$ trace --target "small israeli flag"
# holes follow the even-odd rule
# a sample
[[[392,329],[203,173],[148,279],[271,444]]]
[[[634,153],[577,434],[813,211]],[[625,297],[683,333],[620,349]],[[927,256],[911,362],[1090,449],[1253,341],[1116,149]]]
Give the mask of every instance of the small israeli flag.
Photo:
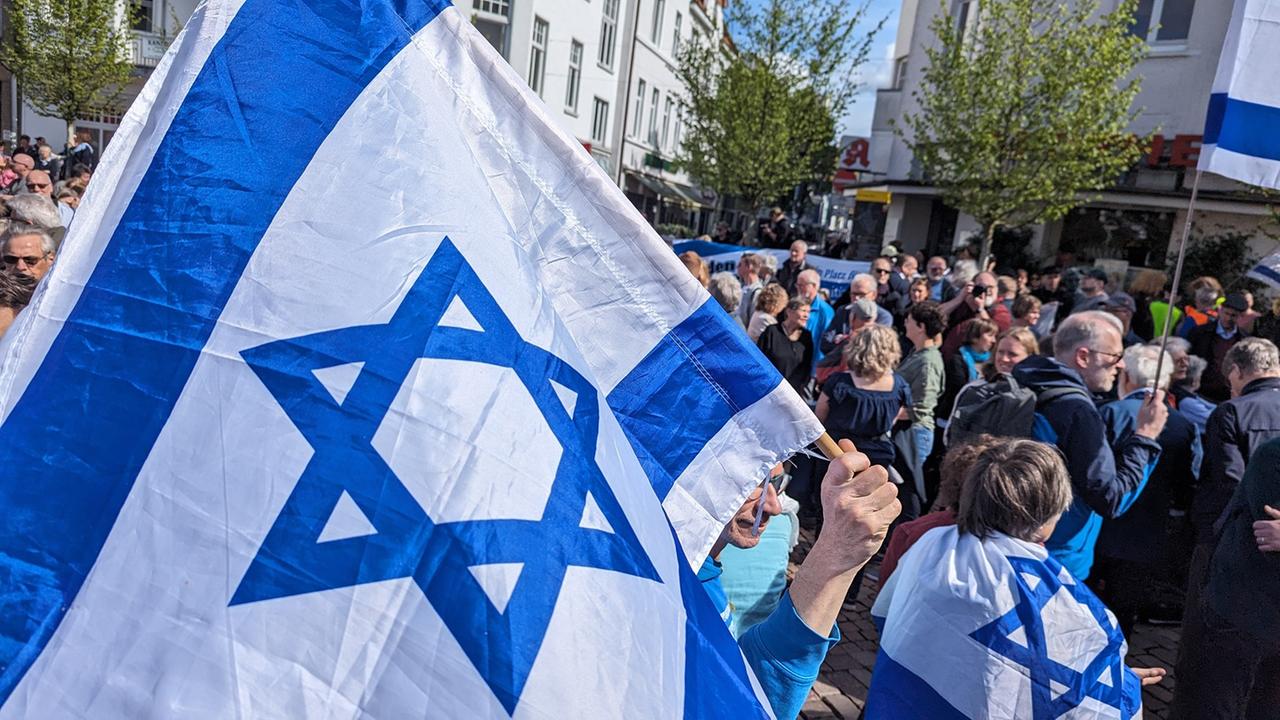
[[[1280,0],[1235,0],[1210,98],[1198,168],[1250,184],[1280,190],[1280,83],[1276,83],[1276,72],[1280,65]]]
[[[960,534],[954,526],[930,530],[910,549],[877,598],[871,614],[883,633],[865,709],[867,720],[1052,720],[1065,717],[1128,720],[1141,712],[1141,680],[1123,663],[1127,647],[1113,615],[1087,587],[1077,581],[1040,546],[998,535],[983,540]]]
[[[1267,284],[1280,289],[1280,251],[1269,255],[1264,258],[1247,273],[1247,277]]]
[[[122,123],[49,277],[0,345],[0,718],[755,717],[769,715],[758,684],[694,575],[722,526],[775,462],[813,440],[821,429],[810,412],[648,227],[577,142],[555,129],[538,100],[461,14],[443,0],[212,0],[194,15]]]

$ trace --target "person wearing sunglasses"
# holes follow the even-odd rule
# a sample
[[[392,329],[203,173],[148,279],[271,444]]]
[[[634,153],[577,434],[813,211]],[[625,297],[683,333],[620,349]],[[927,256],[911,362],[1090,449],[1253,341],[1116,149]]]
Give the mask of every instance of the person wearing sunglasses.
[[[1043,400],[1037,409],[1037,438],[1052,441],[1063,453],[1071,479],[1073,502],[1046,543],[1049,552],[1079,580],[1088,579],[1093,563],[1095,546],[1104,519],[1115,518],[1131,508],[1143,490],[1162,450],[1157,440],[1165,426],[1169,413],[1160,390],[1156,397],[1144,396],[1132,425],[1133,431],[1109,444],[1105,423],[1090,395],[1109,394],[1125,364],[1121,322],[1113,315],[1100,311],[1084,311],[1065,319],[1054,337],[1054,357],[1036,356],[1020,361],[1011,374],[1019,385],[1029,388],[1041,397],[1053,390],[1052,401]]]
[[[828,651],[841,639],[836,622],[842,603],[855,575],[879,549],[891,523],[901,511],[896,490],[883,467],[875,466],[846,439],[839,443],[845,455],[831,462],[823,479],[821,493],[825,519],[824,530],[796,572],[793,580],[775,609],[766,619],[743,633],[737,640],[777,718],[797,718]],[[728,545],[747,550],[757,546],[770,518],[782,512],[775,485],[767,480],[753,490],[723,530],[698,573],[699,581],[724,621],[732,628],[734,609],[722,586],[720,557]]]
[[[45,230],[36,226],[14,221],[0,240],[0,259],[3,263],[5,271],[25,275],[38,282],[47,274],[55,259],[55,246],[52,236]]]

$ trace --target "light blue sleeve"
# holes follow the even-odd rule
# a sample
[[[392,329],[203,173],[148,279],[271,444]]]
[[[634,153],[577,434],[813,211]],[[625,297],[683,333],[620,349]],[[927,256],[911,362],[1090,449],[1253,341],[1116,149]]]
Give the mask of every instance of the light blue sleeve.
[[[748,630],[739,640],[739,645],[761,686],[777,718],[788,720],[797,717],[815,680],[827,653],[840,639],[839,627],[833,627],[829,638],[816,633],[799,618],[788,593],[784,595],[780,604],[766,620]]]

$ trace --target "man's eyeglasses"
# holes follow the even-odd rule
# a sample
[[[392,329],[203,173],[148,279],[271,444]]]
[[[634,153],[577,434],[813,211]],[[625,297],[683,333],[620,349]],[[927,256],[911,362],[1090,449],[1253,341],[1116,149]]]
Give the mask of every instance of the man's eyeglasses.
[[[871,271],[877,275],[882,274],[890,274],[891,271],[889,269],[881,268],[875,268]]]
[[[40,256],[26,256],[4,255],[2,259],[5,265],[12,266],[16,266],[21,261],[27,266],[35,266],[49,255],[45,254]]]
[[[28,189],[34,190],[47,189],[52,186],[48,183],[34,183],[28,182],[27,185]]]
[[[1123,357],[1123,353],[1114,353],[1091,348],[1088,348],[1090,352],[1105,356],[1111,360],[1111,364],[1114,364],[1120,361]]]

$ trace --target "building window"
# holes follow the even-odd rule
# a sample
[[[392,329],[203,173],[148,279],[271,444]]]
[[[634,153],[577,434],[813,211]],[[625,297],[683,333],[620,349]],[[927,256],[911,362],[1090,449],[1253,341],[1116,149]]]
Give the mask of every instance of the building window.
[[[683,111],[677,108],[673,139],[673,152],[679,154],[682,148],[683,132]]]
[[[908,57],[905,56],[896,60],[895,64],[892,89],[902,89],[905,84],[908,66]]]
[[[976,25],[978,0],[959,0],[958,6],[955,15],[957,19],[957,28],[962,44],[968,41],[970,34]]]
[[[643,126],[643,120],[644,100],[646,93],[646,81],[641,78],[638,82],[638,87],[635,99],[633,112],[631,133],[633,137],[640,137]]]
[[[681,45],[682,23],[683,18],[681,13],[677,12],[675,17],[672,48],[671,52],[673,57],[679,54]]]
[[[672,118],[673,108],[674,102],[672,97],[668,96],[665,101],[662,118],[660,140],[660,146],[664,148],[668,146],[670,125]]]
[[[571,42],[565,104],[567,109],[572,111],[576,116],[581,79],[581,72],[583,45],[575,40]]]
[[[663,24],[663,18],[665,10],[665,0],[654,0],[654,5],[651,29],[651,40],[655,45],[659,45]]]
[[[132,30],[143,32],[151,32],[154,30],[153,19],[153,0],[135,0],[129,4],[130,18],[130,26]]]
[[[594,97],[594,102],[591,135],[593,143],[605,144],[607,140],[607,133],[609,109],[609,103],[598,97]]]
[[[549,32],[549,22],[535,16],[534,23],[532,44],[530,56],[528,84],[540,97],[544,89],[546,57],[547,53],[547,44]]]
[[[613,67],[619,0],[604,0],[599,41],[599,46],[597,60],[600,66],[611,71]]]
[[[510,0],[473,0],[472,5],[474,12],[472,18],[473,24],[476,28],[504,59],[509,56]]]
[[[1194,0],[1140,0],[1132,29],[1134,33],[1152,43],[1161,42],[1181,42],[1188,38],[1194,7]]]
[[[659,90],[655,87],[652,91],[650,104],[648,128],[648,142],[652,145],[657,145],[657,121],[659,102]]]

